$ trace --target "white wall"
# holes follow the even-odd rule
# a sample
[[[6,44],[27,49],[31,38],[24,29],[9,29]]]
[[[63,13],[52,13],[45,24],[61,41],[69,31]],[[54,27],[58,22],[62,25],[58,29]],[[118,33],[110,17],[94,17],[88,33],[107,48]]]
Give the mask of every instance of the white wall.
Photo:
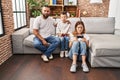
[[[120,0],[110,0],[109,9],[108,17],[115,17],[116,23],[115,22],[115,27],[116,29],[120,29]]]

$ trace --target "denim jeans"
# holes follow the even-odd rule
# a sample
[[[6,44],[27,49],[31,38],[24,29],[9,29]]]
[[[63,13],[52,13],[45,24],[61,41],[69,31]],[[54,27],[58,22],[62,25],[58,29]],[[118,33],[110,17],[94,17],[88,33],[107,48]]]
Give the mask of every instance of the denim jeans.
[[[72,58],[72,57],[74,54],[78,55],[79,60],[81,60],[80,57],[81,59],[81,55],[86,55],[87,57],[87,47],[85,42],[81,41],[80,42],[78,41],[74,41],[71,48],[69,52],[69,58],[73,59]]]
[[[59,38],[58,38],[54,36],[50,36],[44,39],[49,43],[49,46],[48,47],[44,46],[40,40],[36,37],[35,37],[33,41],[34,43],[34,47],[42,52],[43,52],[48,58],[57,47],[60,42]]]
[[[67,36],[63,36],[65,37],[59,37],[60,39],[61,51],[68,50],[69,41],[69,37]]]

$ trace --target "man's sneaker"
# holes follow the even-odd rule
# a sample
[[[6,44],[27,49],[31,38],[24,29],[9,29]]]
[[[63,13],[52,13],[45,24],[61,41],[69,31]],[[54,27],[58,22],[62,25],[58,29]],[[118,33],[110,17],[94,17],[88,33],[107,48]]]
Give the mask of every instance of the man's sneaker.
[[[72,64],[70,70],[70,72],[76,72],[77,64]]]
[[[49,61],[46,55],[41,55],[41,58],[44,60],[42,61],[48,62]]]
[[[49,57],[49,59],[53,59],[53,56],[52,53]]]
[[[89,72],[89,69],[86,63],[81,65],[83,69],[83,72]]]
[[[64,51],[60,51],[60,57],[63,58],[64,56]]]
[[[65,57],[68,57],[68,51],[65,51]]]

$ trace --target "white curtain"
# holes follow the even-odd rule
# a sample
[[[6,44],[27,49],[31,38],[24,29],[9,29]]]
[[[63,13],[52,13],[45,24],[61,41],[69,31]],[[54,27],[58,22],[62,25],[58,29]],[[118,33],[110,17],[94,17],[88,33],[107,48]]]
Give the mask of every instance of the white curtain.
[[[120,0],[110,0],[109,7],[108,17],[115,17],[115,22],[116,20],[115,24],[115,27],[116,29],[120,29]]]

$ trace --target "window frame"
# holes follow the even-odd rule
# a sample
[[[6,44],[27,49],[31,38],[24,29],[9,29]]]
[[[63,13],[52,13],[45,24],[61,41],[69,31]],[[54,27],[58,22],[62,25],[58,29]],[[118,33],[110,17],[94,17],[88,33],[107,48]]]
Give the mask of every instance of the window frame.
[[[5,35],[5,31],[3,23],[3,18],[2,7],[1,0],[0,1],[0,11],[1,15],[0,13],[1,19],[1,25],[0,25],[2,30],[2,34],[1,32],[0,37],[4,35]]]
[[[14,4],[11,4],[14,5],[15,8],[13,9],[13,19],[16,19],[16,24],[14,20],[14,29],[15,31],[18,30],[27,26],[27,9],[26,9],[26,0],[20,0],[19,3],[18,2],[16,2],[17,0],[11,0],[14,1]],[[17,8],[19,4],[19,10],[17,10]],[[24,1],[24,4],[22,4],[22,6],[21,6],[21,3],[23,3],[23,1]],[[25,21],[23,25],[22,22]],[[23,5],[24,7],[22,7]],[[20,21],[20,23],[18,23]],[[20,2],[20,1],[22,1]],[[14,15],[16,15],[14,16]],[[25,16],[23,17],[23,16]],[[14,4],[15,4],[15,5]],[[17,4],[18,4],[18,5]],[[24,4],[25,4],[25,5]],[[22,7],[22,8],[21,7]],[[24,9],[23,8],[24,8]],[[22,10],[21,10],[22,9]],[[25,18],[24,17],[25,17]],[[19,20],[18,20],[19,19]],[[19,26],[20,25],[20,26]]]

